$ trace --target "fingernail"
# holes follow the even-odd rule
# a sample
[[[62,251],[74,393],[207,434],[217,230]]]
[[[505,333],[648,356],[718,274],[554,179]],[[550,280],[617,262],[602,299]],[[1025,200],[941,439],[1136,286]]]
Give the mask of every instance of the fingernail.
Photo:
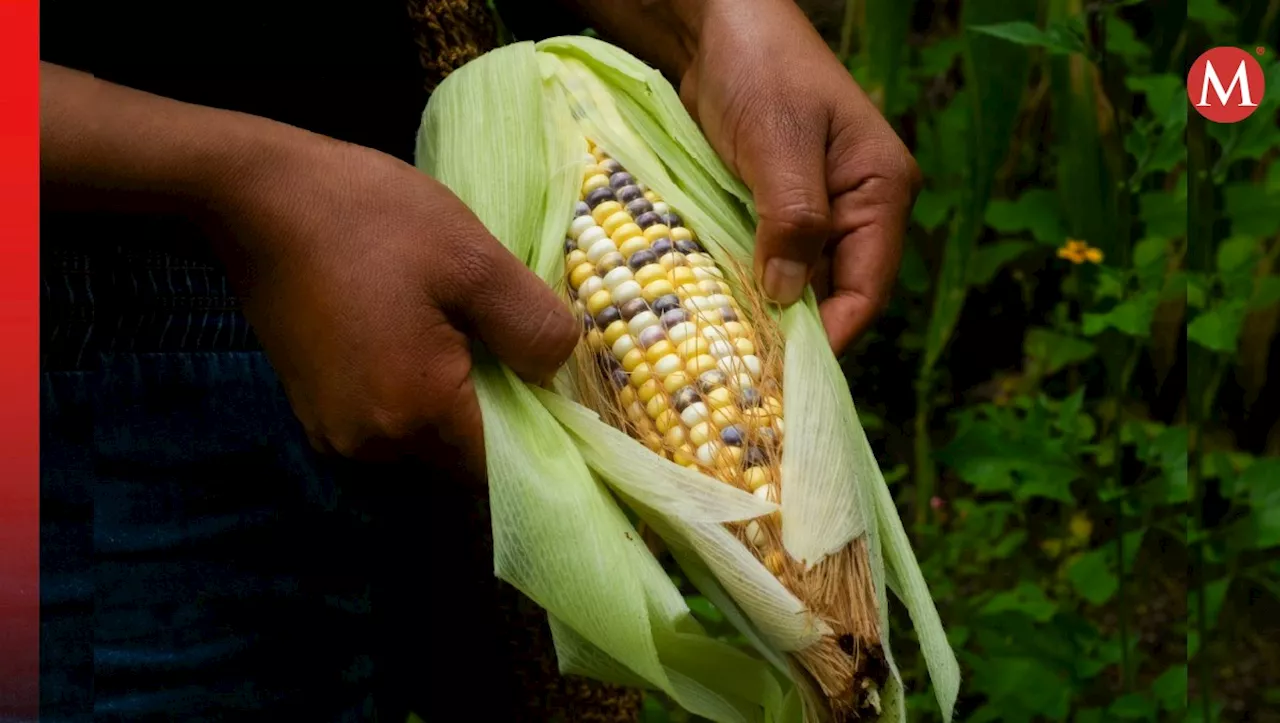
[[[793,260],[778,258],[773,258],[767,263],[764,279],[764,289],[769,298],[778,303],[784,305],[793,303],[802,295],[807,279],[807,269],[804,264]]]

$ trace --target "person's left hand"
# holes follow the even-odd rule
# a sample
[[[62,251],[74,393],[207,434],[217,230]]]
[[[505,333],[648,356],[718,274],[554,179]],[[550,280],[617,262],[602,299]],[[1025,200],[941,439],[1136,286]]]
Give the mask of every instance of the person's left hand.
[[[751,189],[760,220],[757,232],[756,272],[768,296],[785,305],[797,300],[810,280],[819,296],[822,319],[836,354],[867,329],[887,303],[900,264],[902,239],[920,183],[919,170],[905,146],[792,0],[708,1],[700,3],[701,19],[691,58],[680,77],[680,96],[718,153]]]

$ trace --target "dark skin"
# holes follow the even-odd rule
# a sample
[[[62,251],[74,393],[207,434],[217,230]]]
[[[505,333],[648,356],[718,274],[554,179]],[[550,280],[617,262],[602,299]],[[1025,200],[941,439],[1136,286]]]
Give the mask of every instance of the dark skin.
[[[262,118],[186,104],[117,86],[50,64],[41,64],[42,174],[45,203],[74,208],[105,207],[189,214],[205,223],[244,302],[244,308],[315,448],[372,462],[435,455],[443,448],[457,451],[475,476],[485,470],[480,409],[469,377],[471,339],[478,339],[526,380],[543,380],[569,357],[580,328],[561,300],[499,244],[447,188],[396,158]],[[681,97],[719,154],[752,190],[761,219],[755,264],[766,293],[784,305],[796,301],[809,281],[820,294],[822,319],[837,353],[865,331],[887,301],[900,259],[900,242],[918,185],[918,170],[905,148],[791,0],[611,0],[581,5],[596,28],[679,81]]]

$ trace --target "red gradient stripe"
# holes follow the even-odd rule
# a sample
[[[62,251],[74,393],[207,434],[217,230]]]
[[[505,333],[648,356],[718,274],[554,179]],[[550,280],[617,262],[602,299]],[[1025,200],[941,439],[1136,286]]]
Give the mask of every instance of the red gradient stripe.
[[[36,721],[38,708],[39,642],[39,444],[38,191],[39,163],[38,140],[38,2],[34,0],[0,0],[0,721]]]

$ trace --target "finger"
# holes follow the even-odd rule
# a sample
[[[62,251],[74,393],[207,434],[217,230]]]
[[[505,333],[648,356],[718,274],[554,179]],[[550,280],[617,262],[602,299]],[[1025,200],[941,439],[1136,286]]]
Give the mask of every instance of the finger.
[[[902,243],[913,198],[909,177],[870,178],[854,190],[837,198],[832,209],[837,227],[850,230],[837,244],[832,261],[832,293],[820,306],[820,311],[833,351],[838,354],[865,332],[887,304],[895,282],[902,255]]]
[[[814,114],[811,108],[804,113],[783,108],[763,121],[742,129],[737,149],[737,165],[744,181],[752,191],[759,218],[754,269],[769,298],[785,306],[800,298],[830,235],[831,222],[826,179],[826,147],[828,119]]]
[[[446,262],[439,287],[433,295],[443,309],[479,338],[489,350],[527,381],[539,382],[553,375],[571,354],[579,338],[580,327],[566,303],[547,285],[486,232],[481,240],[473,238],[451,247],[462,251]]]

